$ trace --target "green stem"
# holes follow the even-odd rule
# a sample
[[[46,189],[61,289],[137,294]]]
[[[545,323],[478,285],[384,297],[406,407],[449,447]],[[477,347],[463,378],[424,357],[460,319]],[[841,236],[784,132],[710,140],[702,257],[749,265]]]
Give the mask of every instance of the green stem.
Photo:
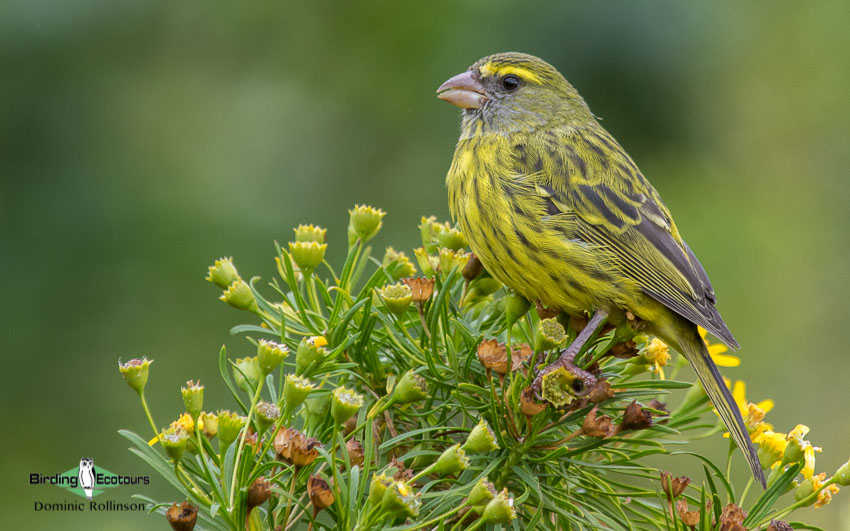
[[[155,436],[158,440],[160,434],[159,430],[158,430],[150,412],[149,407],[144,396],[144,392],[142,388],[139,392],[141,403],[147,418],[153,431]]]
[[[198,427],[197,419],[195,419],[195,429],[196,443],[198,447],[198,451],[199,455],[205,475],[206,480],[210,486],[213,494],[220,503],[224,503],[223,496],[223,492],[221,496],[217,496],[218,492],[216,488],[214,487],[215,483],[210,470],[207,464],[206,457],[201,439],[200,430]]]
[[[739,503],[738,502],[739,507],[743,507],[744,505],[744,501],[750,489],[754,482],[754,477],[752,476],[751,475],[741,495]]]
[[[285,527],[288,522],[291,512],[292,500],[294,497],[294,493],[297,479],[298,471],[298,467],[293,467],[292,479],[291,480],[289,492],[289,496],[287,500],[287,504],[283,519],[282,521]]]
[[[238,472],[242,452],[244,448],[246,438],[251,425],[252,416],[257,402],[258,402],[265,378],[261,378],[257,386],[257,388],[253,397],[244,429],[240,439],[239,445],[235,457],[233,474],[230,489],[229,502],[230,510],[233,509],[235,494],[237,479],[239,475]]]
[[[819,489],[808,496],[787,507],[774,515],[766,517],[753,528],[755,529],[759,529],[768,522],[773,519],[781,519],[783,518],[798,508],[810,505],[816,500],[820,492],[825,488],[834,483],[834,476],[824,483]]]
[[[411,531],[423,528],[433,524],[437,523],[454,514],[458,512],[469,504],[465,503],[461,505],[444,513],[425,522],[414,524],[413,526],[403,528],[399,531]]]

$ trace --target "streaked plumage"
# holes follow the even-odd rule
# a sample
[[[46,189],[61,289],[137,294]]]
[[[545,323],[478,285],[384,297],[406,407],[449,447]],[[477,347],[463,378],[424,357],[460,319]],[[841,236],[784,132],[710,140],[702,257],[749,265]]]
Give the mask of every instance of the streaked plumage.
[[[698,324],[731,346],[739,346],[716,310],[714,290],[704,270],[682,238],[660,196],[613,137],[601,127],[578,92],[550,64],[527,54],[507,53],[486,57],[442,85],[440,97],[464,108],[461,134],[447,178],[450,208],[477,256],[492,275],[529,299],[573,313],[604,309],[616,323],[629,311],[648,323],[651,331],[681,351],[693,365],[699,377],[757,478],[764,482],[761,469],[738,410],[698,334]]]

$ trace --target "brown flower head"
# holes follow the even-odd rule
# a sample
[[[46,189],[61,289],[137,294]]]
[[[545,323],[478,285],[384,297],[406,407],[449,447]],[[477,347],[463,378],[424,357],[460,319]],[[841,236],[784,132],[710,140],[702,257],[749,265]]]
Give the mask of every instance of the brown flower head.
[[[498,342],[494,339],[482,341],[479,346],[477,352],[478,357],[483,366],[488,370],[492,370],[501,375],[507,374],[507,353],[505,344]],[[511,372],[515,371],[521,366],[523,362],[531,357],[533,352],[529,344],[523,343],[519,348],[515,348],[512,355],[511,364]]]
[[[353,437],[346,442],[346,448],[349,458],[350,465],[353,467],[362,465],[365,459],[363,446],[357,439]]]
[[[765,531],[793,531],[793,528],[786,522],[774,519],[770,523]]]
[[[387,465],[387,469],[396,469],[396,473],[391,477],[396,481],[404,482],[408,482],[414,475],[413,470],[405,468],[403,462],[397,460],[394,456]]]
[[[743,525],[743,522],[747,515],[740,507],[733,503],[729,503],[722,510],[720,518],[720,531],[746,531],[746,529]]]
[[[279,458],[285,462],[297,466],[305,466],[311,464],[319,455],[317,448],[322,444],[316,439],[306,436],[297,430],[290,428],[284,428],[279,431],[274,440],[274,446]]]
[[[590,410],[583,423],[582,430],[584,434],[591,437],[606,438],[612,435],[615,429],[609,416],[603,415],[599,416],[597,415],[598,407],[595,407]]]
[[[469,259],[464,267],[462,271],[462,275],[465,280],[470,281],[474,280],[484,269],[483,265],[476,255],[473,253],[471,253]]]
[[[607,380],[600,378],[592,385],[588,394],[587,397],[590,402],[597,404],[613,397],[615,393],[611,388],[610,384]]]
[[[434,278],[418,277],[410,277],[402,279],[402,280],[410,289],[412,293],[412,299],[414,303],[421,304],[428,300],[433,293],[435,280]]]
[[[626,407],[621,423],[617,426],[616,433],[631,430],[641,430],[652,426],[653,422],[651,414],[648,410],[644,409],[634,401]]]
[[[187,501],[183,501],[179,507],[175,502],[166,512],[166,518],[172,529],[176,531],[191,531],[195,527],[197,520],[198,507],[191,504]]]
[[[698,525],[700,521],[700,511],[689,511],[687,500],[683,498],[678,500],[676,506],[679,516],[685,525],[691,527]]]
[[[530,417],[536,415],[544,410],[548,404],[547,402],[538,402],[535,398],[535,394],[534,390],[530,385],[529,387],[524,388],[520,395],[520,406],[522,413]]]
[[[335,500],[334,495],[327,481],[316,475],[311,475],[308,480],[307,487],[308,495],[314,507],[314,513],[326,508],[333,504]]]
[[[667,496],[669,502],[671,499],[671,494],[673,499],[678,498],[684,491],[691,481],[690,477],[682,476],[674,478],[669,472],[661,471],[660,473],[662,490],[664,491]]]
[[[536,303],[536,310],[538,315],[541,320],[557,317],[561,313],[560,309],[554,307],[550,308],[546,308],[539,300]]]
[[[629,359],[638,355],[638,350],[634,341],[631,340],[613,345],[609,351],[610,354],[615,357],[621,359]]]
[[[249,513],[255,507],[259,506],[269,499],[271,492],[271,483],[264,477],[259,477],[254,482],[249,489],[247,493],[247,505]]]

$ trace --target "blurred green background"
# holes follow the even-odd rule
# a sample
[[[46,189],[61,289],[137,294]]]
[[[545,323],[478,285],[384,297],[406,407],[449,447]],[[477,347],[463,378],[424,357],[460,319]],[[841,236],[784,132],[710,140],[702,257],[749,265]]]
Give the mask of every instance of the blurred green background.
[[[750,399],[774,398],[777,405],[767,418],[782,432],[801,422],[811,426],[810,440],[824,448],[817,469],[830,473],[850,456],[850,401],[847,348],[842,335],[850,292],[849,142],[850,10],[846,2],[695,3],[685,2],[428,2],[252,3],[28,0],[0,2],[0,277],[4,282],[0,317],[5,365],[3,372],[3,528],[136,529],[165,526],[154,516],[112,514],[35,513],[32,501],[62,501],[62,490],[27,485],[29,472],[58,473],[75,466],[83,454],[114,473],[152,474],[116,432],[120,426],[149,434],[137,399],[118,374],[116,361],[144,354],[155,359],[147,393],[157,422],[165,424],[183,410],[178,387],[191,377],[207,383],[207,408],[231,407],[217,377],[216,355],[224,342],[232,355],[248,354],[247,343],[227,330],[247,318],[216,300],[219,290],[203,280],[207,265],[220,255],[232,255],[244,275],[273,276],[273,240],[287,241],[300,221],[328,227],[331,260],[342,258],[348,207],[362,201],[389,211],[375,246],[415,247],[420,215],[448,216],[443,180],[458,132],[459,112],[434,98],[435,87],[485,54],[510,50],[530,52],[554,63],[577,88],[662,194],[688,241],[712,276],[724,317],[741,342],[744,365],[724,373],[747,382]],[[798,518],[830,529],[850,529],[850,492],[841,492],[828,508],[804,510]],[[175,493],[156,477],[144,493],[167,500]],[[717,458],[724,453],[715,437],[704,449]],[[128,501],[130,488],[97,498]]]

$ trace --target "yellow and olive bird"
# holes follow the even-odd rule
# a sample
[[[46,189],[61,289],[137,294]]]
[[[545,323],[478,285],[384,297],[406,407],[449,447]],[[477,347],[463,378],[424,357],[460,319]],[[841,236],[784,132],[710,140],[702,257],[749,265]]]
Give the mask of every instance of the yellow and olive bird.
[[[706,272],[681,236],[666,205],[623,148],[597,121],[585,101],[554,67],[537,57],[518,53],[502,53],[482,58],[465,71],[439,86],[438,97],[463,109],[461,133],[447,177],[450,210],[478,258],[494,277],[528,299],[573,314],[593,313],[593,318],[574,344],[584,341],[605,320],[617,325],[630,312],[643,321],[648,329],[687,357],[754,475],[764,487],[764,475],[741,415],[698,331],[700,325],[732,348],[739,345],[715,308],[715,294]]]

